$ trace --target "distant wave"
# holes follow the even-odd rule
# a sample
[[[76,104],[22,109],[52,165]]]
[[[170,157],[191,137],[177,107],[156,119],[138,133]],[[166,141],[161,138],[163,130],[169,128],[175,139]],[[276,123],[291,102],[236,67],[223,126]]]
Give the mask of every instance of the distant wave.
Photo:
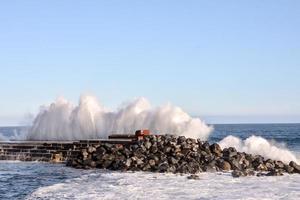
[[[134,133],[135,130],[142,129],[150,129],[152,133],[161,134],[167,134],[184,135],[190,137],[206,140],[212,131],[212,127],[207,125],[198,118],[193,118],[183,111],[181,108],[168,104],[158,107],[152,107],[146,98],[139,98],[122,106],[115,111],[111,111],[100,105],[95,97],[91,96],[81,96],[79,104],[75,106],[70,102],[63,98],[59,98],[49,106],[42,107],[39,113],[36,117],[26,139],[33,140],[65,140],[84,139],[107,138],[108,135],[114,133],[123,134]]]

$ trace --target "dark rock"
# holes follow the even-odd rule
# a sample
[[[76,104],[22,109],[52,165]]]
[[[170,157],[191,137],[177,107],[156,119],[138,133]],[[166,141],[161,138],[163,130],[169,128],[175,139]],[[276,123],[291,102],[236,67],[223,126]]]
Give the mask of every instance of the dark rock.
[[[156,162],[154,159],[150,159],[148,162],[151,167],[155,166]]]
[[[208,142],[204,142],[201,147],[202,150],[209,154],[210,152],[211,154],[210,150],[210,146]]]
[[[159,172],[164,173],[162,172],[167,172],[167,171],[169,167],[168,163],[166,162],[162,162],[164,163],[159,164],[158,168]]]
[[[259,171],[256,175],[257,177],[261,177],[266,176],[266,173],[260,172]]]
[[[291,174],[292,172],[293,174],[294,168],[288,165],[284,165],[284,169],[287,173]]]
[[[241,177],[246,175],[241,171],[239,170],[234,170],[233,172],[232,170],[232,176],[236,178]]]
[[[289,166],[294,168],[293,173],[300,173],[300,165],[299,165],[293,161],[292,160],[289,164]]]
[[[186,140],[185,136],[179,136],[177,140],[177,143],[180,144],[181,144],[186,141]]]
[[[243,172],[245,176],[254,176],[255,175],[255,171],[251,169],[245,169]]]
[[[152,153],[156,153],[158,151],[158,147],[153,145],[152,145],[150,149],[151,154]]]
[[[223,155],[223,158],[227,160],[229,160],[231,157],[236,156],[237,156],[237,152],[235,148],[231,147],[229,148],[227,148],[223,149],[223,153],[222,151]]]
[[[237,158],[233,158],[233,157],[228,160],[228,161],[230,164],[232,169],[235,170],[242,170],[242,167]]]
[[[252,160],[252,164],[255,169],[260,165],[264,163],[264,158],[261,156],[255,156],[253,162]]]
[[[220,146],[219,145],[219,144],[215,143],[210,146],[210,151],[215,154],[219,156],[221,156],[222,152],[221,154],[222,150]]]
[[[276,169],[274,169],[272,170],[265,175],[267,176],[283,176],[283,174],[282,170]]]
[[[176,137],[173,135],[151,135],[145,136],[144,140],[140,140],[133,144],[112,144],[104,143],[93,145],[88,145],[85,149],[81,148],[79,152],[67,161],[67,166],[71,166],[80,169],[102,168],[112,170],[121,170],[161,172],[198,174],[204,171],[209,172],[216,172],[221,170],[226,171],[235,170],[231,173],[233,177],[252,176],[256,174],[254,170],[260,171],[256,176],[278,176],[283,174],[283,172],[294,173],[300,173],[300,167],[297,163],[293,162],[287,165],[280,161],[276,161],[269,159],[265,160],[262,156],[247,154],[243,152],[237,152],[235,148],[231,147],[222,150],[219,145],[215,143],[211,145],[207,142],[183,137],[183,136]]]
[[[189,176],[188,175],[187,179],[198,180],[200,180],[200,177],[197,175],[193,174]]]
[[[275,168],[278,169],[284,169],[284,163],[281,161],[275,161]]]
[[[261,163],[263,164],[258,165],[256,168],[256,170],[261,171],[267,171],[268,169],[265,164]]]
[[[221,167],[219,168],[225,171],[227,171],[231,170],[231,166],[229,162],[225,161],[223,161],[217,166]]]
[[[274,170],[275,166],[275,164],[271,162],[266,162],[265,165],[268,171],[270,171]]]
[[[178,163],[178,160],[173,157],[169,157],[168,159],[169,163],[173,165]]]

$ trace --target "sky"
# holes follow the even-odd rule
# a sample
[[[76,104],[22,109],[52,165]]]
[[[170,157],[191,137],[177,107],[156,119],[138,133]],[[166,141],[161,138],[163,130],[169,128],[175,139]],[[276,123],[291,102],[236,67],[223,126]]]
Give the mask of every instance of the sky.
[[[0,2],[0,125],[17,125],[24,124],[37,113],[40,105],[52,103],[60,95],[76,103],[82,93],[96,95],[101,103],[109,107],[117,107],[120,103],[142,96],[148,98],[155,106],[170,102],[181,107],[191,115],[201,117],[209,123],[255,123],[300,122],[300,1],[294,0],[211,1],[170,1],[164,0],[148,1],[74,1],[17,1],[12,0]]]

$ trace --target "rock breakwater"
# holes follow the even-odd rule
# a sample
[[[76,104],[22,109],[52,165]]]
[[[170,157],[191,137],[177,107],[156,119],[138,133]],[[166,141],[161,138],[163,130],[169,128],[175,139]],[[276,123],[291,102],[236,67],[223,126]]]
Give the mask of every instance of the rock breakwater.
[[[197,174],[203,172],[231,171],[233,177],[250,176],[278,176],[284,173],[300,173],[300,165],[294,162],[287,164],[283,163],[282,161],[267,159],[259,155],[253,155],[242,152],[238,152],[235,148],[231,147],[222,149],[217,143],[211,144],[198,140],[182,136],[166,135],[145,135],[142,140],[129,144],[115,144],[103,143],[92,145],[81,150],[78,155],[70,159],[67,163],[68,166],[84,169],[99,168],[104,169],[126,171],[144,171],[166,173]]]

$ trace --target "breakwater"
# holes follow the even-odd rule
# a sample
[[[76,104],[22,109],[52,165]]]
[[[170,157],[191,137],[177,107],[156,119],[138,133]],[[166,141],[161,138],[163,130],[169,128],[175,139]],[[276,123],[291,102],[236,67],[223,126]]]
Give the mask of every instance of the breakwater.
[[[126,171],[142,171],[167,173],[197,174],[203,172],[231,171],[233,177],[248,176],[279,176],[285,173],[300,173],[300,165],[292,161],[288,164],[278,160],[267,159],[259,155],[253,155],[238,151],[232,147],[222,149],[217,143],[210,144],[206,141],[198,140],[182,136],[166,135],[150,135],[149,131],[145,130],[143,131],[137,131],[135,135],[112,135],[106,140],[55,141],[23,141],[4,143],[0,143],[0,160],[7,160],[37,161],[56,162],[64,162],[71,167],[83,169],[99,168],[104,169]],[[197,178],[197,175],[193,175],[189,178]]]
[[[167,172],[171,173],[194,174],[205,172],[232,171],[232,177],[249,176],[279,176],[285,173],[300,173],[300,166],[292,161],[288,164],[278,160],[267,159],[259,155],[253,155],[238,151],[232,147],[221,149],[217,143],[211,144],[202,141],[181,136],[177,137],[173,135],[145,135],[142,139],[133,144],[116,144],[100,143],[81,150],[79,154],[68,161],[67,165],[72,167],[84,169],[97,168],[125,171],[140,171],[159,172],[163,173]],[[197,178],[197,176],[193,175],[189,178]]]

